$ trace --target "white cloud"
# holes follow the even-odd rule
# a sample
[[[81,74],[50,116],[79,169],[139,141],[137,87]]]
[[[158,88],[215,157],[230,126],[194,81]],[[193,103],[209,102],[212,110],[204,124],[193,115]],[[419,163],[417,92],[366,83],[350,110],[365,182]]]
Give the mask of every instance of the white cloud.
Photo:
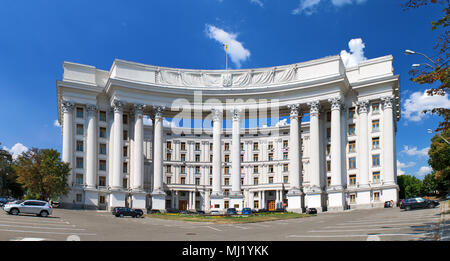
[[[405,173],[404,168],[407,168],[415,166],[416,164],[415,162],[403,163],[398,160],[397,161],[397,171],[398,175],[404,175]]]
[[[263,3],[261,0],[250,0],[250,2],[258,5],[261,7],[263,7],[264,4]]]
[[[417,176],[421,177],[426,175],[430,173],[432,170],[432,168],[428,166],[422,166],[416,174],[416,176]]]
[[[278,122],[273,126],[277,127],[280,127],[289,125],[287,122],[287,118],[286,118],[284,119],[283,119]]]
[[[304,13],[307,15],[314,13],[315,9],[315,7],[319,4],[321,0],[301,0],[298,7],[292,11],[292,14],[296,15],[297,14]]]
[[[206,24],[206,34],[210,39],[214,39],[222,44],[227,44],[228,48],[228,53],[230,57],[232,62],[239,68],[241,67],[241,62],[247,60],[250,56],[250,51],[244,48],[242,43],[236,40],[238,34],[234,33],[229,33],[219,28],[212,25]]]
[[[177,127],[175,121],[169,121],[165,119],[163,119],[163,127],[173,127],[171,128]],[[143,124],[145,125],[152,126],[153,124],[153,123],[150,117],[148,116],[144,116],[143,120]]]
[[[403,102],[403,109],[401,113],[407,120],[415,122],[419,122],[427,115],[422,112],[425,110],[429,110],[435,108],[450,108],[450,100],[448,94],[441,96],[439,95],[429,96],[426,91],[422,92],[415,92],[410,95],[410,97]]]
[[[300,0],[299,5],[297,8],[292,11],[292,14],[296,15],[297,14],[303,13],[307,15],[310,15],[316,11],[316,9],[317,5],[322,1],[320,0]],[[331,4],[334,6],[339,7],[343,6],[347,4],[360,4],[365,2],[368,0],[331,0]]]
[[[54,126],[57,127],[61,127],[61,126],[58,121],[59,120],[55,120],[53,123]]]
[[[365,44],[363,43],[361,38],[357,38],[355,39],[351,39],[348,44],[350,51],[350,52],[345,51],[347,50],[342,50],[340,54],[341,57],[345,66],[345,67],[349,67],[356,66],[361,62],[366,60],[368,59],[364,56],[364,52],[363,49],[365,48]]]
[[[10,149],[4,146],[3,149],[6,150],[12,155],[13,159],[18,159],[16,158],[24,152],[25,152],[29,150],[27,147],[20,143],[17,143]]]
[[[410,156],[428,156],[429,147],[418,150],[417,147],[410,147],[406,145],[404,145],[404,149],[401,152],[406,154]]]

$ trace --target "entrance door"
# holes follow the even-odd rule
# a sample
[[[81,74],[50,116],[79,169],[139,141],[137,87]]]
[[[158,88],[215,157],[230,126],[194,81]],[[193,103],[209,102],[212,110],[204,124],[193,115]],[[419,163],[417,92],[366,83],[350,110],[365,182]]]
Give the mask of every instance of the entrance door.
[[[267,202],[268,210],[271,211],[275,211],[276,209],[276,207],[275,200],[268,200]]]
[[[187,210],[187,200],[179,200],[179,210]]]

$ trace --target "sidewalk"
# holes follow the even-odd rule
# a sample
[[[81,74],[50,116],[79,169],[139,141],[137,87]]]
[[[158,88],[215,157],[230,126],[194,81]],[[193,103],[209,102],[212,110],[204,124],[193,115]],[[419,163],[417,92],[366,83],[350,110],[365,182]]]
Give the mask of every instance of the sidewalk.
[[[440,241],[450,241],[450,233],[448,229],[449,221],[449,214],[447,213],[449,210],[449,200],[447,200],[441,202],[441,215],[439,225],[439,229],[437,235],[437,240]]]

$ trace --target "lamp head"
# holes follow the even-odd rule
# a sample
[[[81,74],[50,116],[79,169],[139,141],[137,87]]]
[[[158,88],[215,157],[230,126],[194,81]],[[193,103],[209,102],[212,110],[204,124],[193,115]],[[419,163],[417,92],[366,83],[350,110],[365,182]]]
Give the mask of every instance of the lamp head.
[[[411,50],[407,50],[409,49],[405,50],[404,54],[405,53],[407,55],[411,54],[415,54],[415,52]]]

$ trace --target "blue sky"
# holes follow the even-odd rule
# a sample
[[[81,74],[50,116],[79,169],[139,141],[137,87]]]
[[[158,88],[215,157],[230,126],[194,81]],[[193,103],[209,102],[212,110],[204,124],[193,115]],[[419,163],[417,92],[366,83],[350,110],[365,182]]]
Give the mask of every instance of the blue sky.
[[[450,107],[448,97],[432,98],[422,95],[427,87],[411,83],[408,74],[412,64],[426,62],[422,57],[416,55],[404,56],[403,51],[408,48],[434,56],[433,48],[439,33],[431,31],[431,21],[441,17],[441,6],[424,7],[414,10],[403,10],[402,5],[406,0],[229,0],[100,1],[74,0],[61,1],[53,0],[31,1],[3,0],[0,4],[0,101],[1,108],[0,142],[10,151],[18,142],[26,147],[55,148],[61,151],[61,129],[53,124],[57,116],[56,81],[62,78],[62,62],[68,61],[92,65],[98,68],[108,70],[115,58],[148,64],[182,68],[224,69],[224,53],[220,41],[220,34],[235,44],[234,53],[230,54],[229,67],[234,68],[247,68],[283,65],[340,54],[342,50],[352,54],[348,44],[351,39],[361,38],[364,48],[359,45],[360,54],[367,59],[393,54],[395,73],[400,75],[403,115],[398,123],[397,144],[397,153],[400,169],[406,173],[420,177],[429,170],[426,153],[431,135],[426,132],[427,128],[436,129],[438,117],[416,114],[421,110],[437,104]]]

